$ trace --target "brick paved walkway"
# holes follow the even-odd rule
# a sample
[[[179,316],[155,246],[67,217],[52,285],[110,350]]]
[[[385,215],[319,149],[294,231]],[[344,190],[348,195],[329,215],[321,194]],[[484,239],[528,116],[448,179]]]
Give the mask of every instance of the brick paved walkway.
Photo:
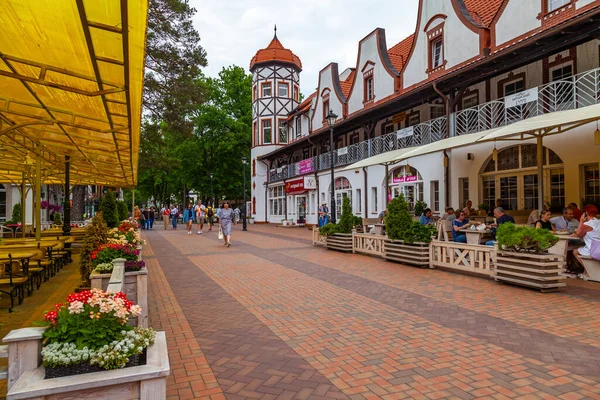
[[[569,288],[559,293],[544,294],[483,279],[436,270],[422,270],[364,256],[332,252],[311,246],[309,230],[250,225],[248,233],[235,226],[232,248],[224,248],[215,231],[201,236],[185,234],[185,230],[146,232],[149,245],[143,254],[150,267],[151,300],[150,313],[152,326],[167,331],[172,372],[168,382],[169,398],[242,399],[321,399],[482,398],[600,398],[600,284],[569,280]]]

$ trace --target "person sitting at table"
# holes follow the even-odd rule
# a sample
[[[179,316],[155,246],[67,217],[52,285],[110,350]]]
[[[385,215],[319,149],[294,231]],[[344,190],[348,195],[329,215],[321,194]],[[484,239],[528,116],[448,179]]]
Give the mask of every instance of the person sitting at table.
[[[465,216],[468,217],[477,213],[472,207],[473,204],[471,200],[467,200],[465,207],[463,210],[465,212]]]
[[[582,256],[590,257],[591,247],[593,241],[600,241],[600,221],[597,217],[598,209],[595,205],[589,205],[584,208],[585,212],[580,219],[580,223],[575,235],[583,239],[585,246],[577,249],[573,251],[573,254],[579,263],[583,266]],[[587,270],[584,274],[588,277]]]
[[[466,214],[464,210],[460,212],[458,217],[452,221],[452,234],[454,242],[467,243],[466,233],[460,229],[464,226],[469,223],[469,219],[466,218]]]
[[[572,202],[568,204],[567,207],[573,210],[573,217],[576,221],[580,221],[581,218],[583,214],[583,212],[579,209],[577,204],[573,202]]]
[[[429,225],[434,223],[433,216],[432,218],[432,213],[431,209],[427,208],[426,208],[421,216],[420,215],[419,222],[423,225]]]
[[[579,226],[579,222],[574,218],[574,214],[572,209],[565,207],[563,210],[563,215],[555,217],[550,219],[550,222],[554,225],[556,230],[561,231],[565,231],[569,233],[573,233],[577,230]]]
[[[501,207],[497,207],[492,211],[495,219],[495,223],[489,225],[488,228],[490,229],[493,236],[493,239],[487,242],[486,241],[486,245],[493,246],[496,236],[496,232],[499,225],[506,223],[516,223],[513,217],[505,213],[505,210]]]
[[[454,207],[446,207],[445,211],[446,211],[444,215],[440,218],[441,220],[452,221],[455,219],[456,219],[456,214],[454,209],[452,208]]]
[[[541,211],[540,218],[536,223],[535,228],[538,229],[546,229],[552,232],[555,232],[556,230],[554,226],[550,220],[551,218],[551,212],[549,209],[545,209]]]

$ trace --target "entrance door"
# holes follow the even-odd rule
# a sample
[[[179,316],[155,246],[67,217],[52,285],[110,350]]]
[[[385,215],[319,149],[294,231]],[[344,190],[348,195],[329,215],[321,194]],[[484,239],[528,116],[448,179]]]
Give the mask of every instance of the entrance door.
[[[296,208],[297,222],[301,224],[304,224],[306,220],[306,196],[296,196]]]
[[[339,221],[340,217],[341,217],[343,200],[344,198],[349,197],[350,201],[350,205],[352,206],[352,202],[351,191],[349,190],[345,190],[343,191],[336,191],[336,221]]]

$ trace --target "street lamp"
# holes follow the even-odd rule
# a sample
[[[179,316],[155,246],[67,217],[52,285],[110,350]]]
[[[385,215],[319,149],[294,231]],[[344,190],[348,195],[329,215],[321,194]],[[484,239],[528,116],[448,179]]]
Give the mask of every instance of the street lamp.
[[[334,168],[334,152],[333,131],[333,127],[335,123],[338,116],[331,110],[328,111],[330,112],[326,115],[326,119],[330,129],[330,152],[331,174],[331,222],[336,224],[336,214],[335,191]]]
[[[243,220],[242,223],[243,227],[242,231],[247,231],[246,210],[246,175],[245,173],[247,162],[248,161],[246,157],[242,157],[243,171],[243,201],[242,216]]]
[[[211,193],[211,204],[213,208],[214,206],[214,198],[213,183],[213,179],[214,175],[211,171],[210,175]]]

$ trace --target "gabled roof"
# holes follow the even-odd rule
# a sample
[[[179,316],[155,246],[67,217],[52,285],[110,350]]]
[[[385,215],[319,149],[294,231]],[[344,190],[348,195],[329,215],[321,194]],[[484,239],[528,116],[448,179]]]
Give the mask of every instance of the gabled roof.
[[[296,66],[300,71],[302,68],[302,64],[300,59],[291,50],[284,48],[280,41],[278,39],[276,33],[276,27],[275,30],[275,34],[269,45],[265,48],[258,51],[252,59],[250,65],[251,72],[257,64],[276,62],[287,63]]]
[[[473,19],[478,23],[486,27],[490,27],[492,21],[500,9],[505,0],[463,0],[465,5]]]
[[[312,101],[313,98],[316,97],[317,93],[317,91],[315,91],[305,99],[303,101],[298,107],[298,111],[301,112],[303,112],[310,108]]]
[[[416,34],[413,34],[392,47],[388,50],[388,54],[391,61],[394,67],[397,71],[401,71],[407,60]]]
[[[351,89],[356,75],[356,71],[357,70],[353,69],[352,70],[348,76],[344,81],[340,81],[341,88],[344,95],[347,99]]]

